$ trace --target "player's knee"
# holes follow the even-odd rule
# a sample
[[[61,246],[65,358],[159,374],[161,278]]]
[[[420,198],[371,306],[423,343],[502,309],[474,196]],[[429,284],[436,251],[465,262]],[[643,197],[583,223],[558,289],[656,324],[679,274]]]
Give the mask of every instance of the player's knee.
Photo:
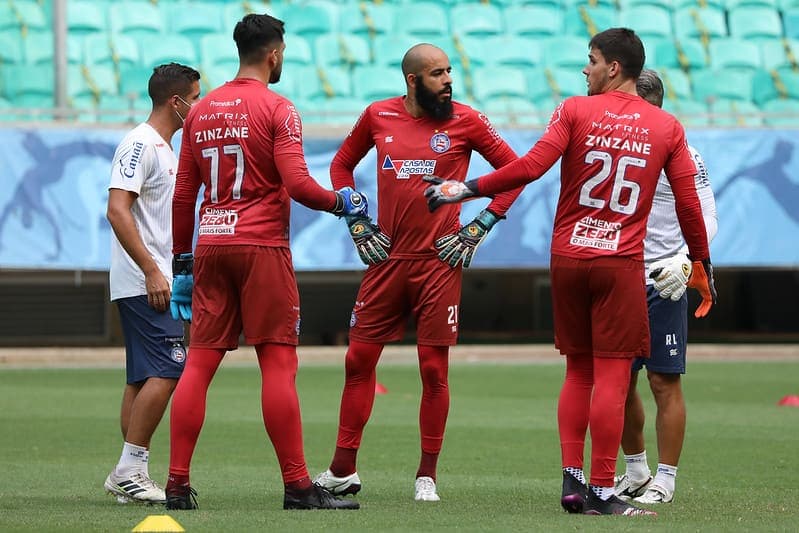
[[[681,385],[680,374],[666,374],[653,372],[649,372],[648,377],[651,390],[656,397],[661,396],[665,396],[679,393]]]

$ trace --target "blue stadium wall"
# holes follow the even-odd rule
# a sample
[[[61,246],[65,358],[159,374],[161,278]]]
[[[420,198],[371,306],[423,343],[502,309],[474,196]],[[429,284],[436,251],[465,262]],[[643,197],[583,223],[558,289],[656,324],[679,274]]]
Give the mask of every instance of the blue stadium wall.
[[[62,297],[66,309],[86,296],[86,287],[94,287],[94,297],[80,305],[107,307],[105,281],[109,260],[110,227],[105,219],[110,160],[125,130],[110,129],[0,128],[0,300],[5,300],[0,318],[0,343],[36,344],[35,338],[64,342],[74,339],[90,342],[115,341],[114,312],[101,309],[88,311],[85,321],[65,326],[52,336],[41,330],[63,320],[63,313],[42,321],[42,309],[53,309],[52,301]],[[799,130],[744,129],[728,130],[701,129],[688,131],[688,141],[704,155],[716,194],[720,230],[710,249],[718,271],[722,301],[713,319],[695,326],[696,333],[719,339],[763,334],[791,340],[799,336],[799,190]],[[465,338],[476,340],[548,339],[550,329],[547,269],[552,220],[559,187],[557,165],[539,181],[529,186],[484,243],[465,278],[461,323]],[[362,268],[343,224],[333,216],[294,205],[292,211],[292,251],[303,298],[305,342],[341,342]],[[311,173],[323,186],[330,187],[328,166],[341,139],[306,138],[305,151]],[[375,155],[373,150],[356,170],[356,183],[375,199]],[[540,135],[540,131],[509,130],[501,132],[518,154],[524,154]],[[329,310],[334,301],[342,316],[337,327],[326,326],[331,321],[314,315],[314,310]],[[465,204],[462,218],[467,221],[487,203],[483,199]],[[475,155],[468,174],[475,177],[489,170],[486,162]],[[22,326],[26,308],[39,326]],[[87,326],[103,320],[96,330]]]

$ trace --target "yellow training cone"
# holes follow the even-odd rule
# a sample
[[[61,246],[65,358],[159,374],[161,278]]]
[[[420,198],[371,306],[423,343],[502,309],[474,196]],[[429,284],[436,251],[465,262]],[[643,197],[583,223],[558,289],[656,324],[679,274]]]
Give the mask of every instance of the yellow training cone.
[[[178,522],[168,515],[150,515],[133,528],[132,532],[136,533],[151,532],[185,532],[185,530]]]

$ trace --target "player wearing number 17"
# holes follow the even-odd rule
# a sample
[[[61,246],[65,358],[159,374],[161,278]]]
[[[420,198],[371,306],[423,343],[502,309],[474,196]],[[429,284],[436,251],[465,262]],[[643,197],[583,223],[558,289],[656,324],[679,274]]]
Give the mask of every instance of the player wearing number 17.
[[[542,137],[522,159],[466,184],[429,177],[435,183],[425,191],[431,209],[472,196],[493,194],[535,181],[561,157],[561,189],[555,217],[551,251],[551,273],[555,344],[566,357],[566,375],[559,399],[558,418],[563,470],[562,506],[569,512],[630,515],[648,513],[618,499],[613,493],[614,472],[624,419],[624,407],[633,357],[648,357],[650,348],[643,257],[643,244],[647,221],[661,169],[665,169],[675,197],[677,216],[694,265],[690,285],[698,289],[704,300],[700,308],[705,315],[716,300],[706,230],[694,182],[696,171],[681,124],[671,115],[641,99],[635,89],[645,58],[643,45],[632,29],[612,28],[595,35],[589,43],[588,63],[584,69],[589,95],[567,98],[554,112]],[[587,429],[591,429],[591,463],[589,488],[584,487],[583,452]]]
[[[186,117],[173,202],[173,267],[175,275],[171,303],[173,314],[191,322],[191,339],[185,370],[176,388],[171,408],[171,455],[165,502],[168,509],[196,509],[195,492],[189,482],[189,465],[204,420],[207,389],[226,352],[237,348],[240,334],[255,347],[262,377],[261,400],[264,424],[276,453],[285,487],[284,509],[357,508],[357,502],[340,499],[311,482],[304,458],[300,412],[295,385],[300,314],[299,299],[289,246],[290,198],[311,208],[341,215],[366,215],[366,199],[350,188],[331,192],[320,187],[308,173],[302,148],[302,128],[300,118],[291,102],[270,90],[268,84],[279,82],[285,46],[283,22],[267,15],[248,14],[237,24],[233,33],[241,63],[235,79],[210,92]],[[192,254],[195,202],[201,184],[205,187],[199,215],[199,234],[196,251]]]

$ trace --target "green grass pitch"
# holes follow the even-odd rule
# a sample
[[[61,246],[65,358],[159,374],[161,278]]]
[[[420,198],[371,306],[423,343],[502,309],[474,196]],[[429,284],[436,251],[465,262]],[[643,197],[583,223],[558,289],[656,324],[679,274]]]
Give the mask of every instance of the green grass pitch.
[[[359,472],[364,484],[359,512],[283,512],[282,486],[274,455],[260,419],[258,368],[224,364],[211,388],[206,421],[193,462],[192,481],[199,493],[199,512],[169,512],[188,531],[580,531],[795,531],[799,522],[799,458],[799,408],[776,406],[782,395],[799,393],[799,362],[691,362],[684,384],[688,407],[688,427],[674,503],[658,507],[659,517],[594,517],[566,515],[558,506],[561,480],[555,406],[564,370],[561,363],[513,365],[458,364],[451,367],[451,411],[438,473],[440,503],[413,502],[413,479],[418,460],[418,409],[420,386],[416,365],[380,365],[377,378],[390,392],[377,398],[359,458]],[[121,451],[117,414],[125,375],[122,369],[4,369],[0,371],[0,531],[129,531],[148,515],[167,514],[161,506],[120,505],[103,491],[102,482]],[[301,366],[298,381],[305,431],[306,455],[312,475],[327,467],[333,450],[343,369],[339,366]],[[161,483],[165,480],[168,460],[168,415],[158,429],[152,447],[150,474]],[[655,466],[653,403],[643,378],[641,385],[648,411],[647,437],[650,466]]]

